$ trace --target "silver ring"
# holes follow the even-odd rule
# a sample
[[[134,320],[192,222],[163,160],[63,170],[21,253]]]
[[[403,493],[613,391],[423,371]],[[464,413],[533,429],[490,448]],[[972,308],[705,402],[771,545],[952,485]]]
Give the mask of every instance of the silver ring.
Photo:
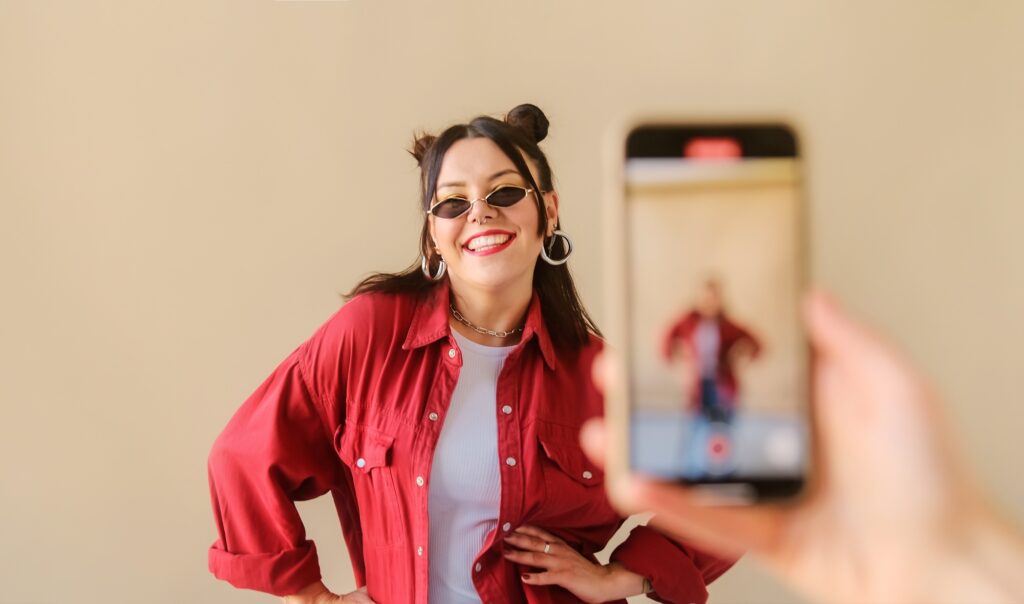
[[[543,548],[543,553],[547,554],[550,553],[551,545],[550,543],[545,543],[544,550]]]

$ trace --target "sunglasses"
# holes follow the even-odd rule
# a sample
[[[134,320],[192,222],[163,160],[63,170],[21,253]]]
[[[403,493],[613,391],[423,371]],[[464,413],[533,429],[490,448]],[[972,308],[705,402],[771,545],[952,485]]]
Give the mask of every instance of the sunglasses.
[[[501,185],[484,197],[474,200],[470,200],[457,196],[448,197],[430,206],[427,212],[439,218],[450,219],[458,218],[470,210],[477,201],[484,201],[490,206],[500,208],[506,208],[514,205],[526,197],[528,193],[533,193],[532,189],[511,185]]]

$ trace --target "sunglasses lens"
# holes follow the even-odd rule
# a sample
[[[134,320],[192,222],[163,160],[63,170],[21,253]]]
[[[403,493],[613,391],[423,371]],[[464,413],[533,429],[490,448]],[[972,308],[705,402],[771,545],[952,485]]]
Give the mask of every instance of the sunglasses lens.
[[[449,219],[457,217],[464,213],[468,209],[470,205],[469,201],[459,198],[449,198],[433,207],[432,212],[436,217]]]
[[[527,190],[522,188],[511,186],[504,186],[492,192],[487,199],[487,203],[492,206],[499,207],[508,207],[513,205],[521,200],[526,196]]]

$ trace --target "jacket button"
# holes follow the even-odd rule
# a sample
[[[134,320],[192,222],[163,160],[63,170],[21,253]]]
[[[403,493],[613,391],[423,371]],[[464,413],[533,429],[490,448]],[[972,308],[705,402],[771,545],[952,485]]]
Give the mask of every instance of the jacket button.
[[[366,460],[363,458],[358,458],[356,461],[356,466],[359,468],[364,468],[366,465]]]
[[[509,522],[505,522],[502,526],[503,531],[506,532],[510,531],[511,527],[511,525]]]
[[[423,476],[417,476],[416,479],[416,484],[421,487],[423,487],[425,483]]]
[[[417,554],[418,556],[422,556],[423,554],[423,547],[421,546],[417,548]]]
[[[507,466],[515,466],[517,462],[515,458],[513,457],[509,457],[505,459]]]
[[[456,357],[457,353],[455,349],[451,348],[448,352],[448,356],[453,359]]]
[[[474,568],[476,572],[480,572],[482,569],[482,564],[478,562],[478,563],[475,564]]]
[[[588,480],[592,478],[593,476],[592,472],[588,471],[584,471],[582,474],[583,478]]]
[[[512,407],[509,405],[503,405],[501,409],[503,413],[507,415],[512,413]]]
[[[439,415],[435,412],[431,412],[427,415],[430,421],[435,421],[435,422],[439,419]]]

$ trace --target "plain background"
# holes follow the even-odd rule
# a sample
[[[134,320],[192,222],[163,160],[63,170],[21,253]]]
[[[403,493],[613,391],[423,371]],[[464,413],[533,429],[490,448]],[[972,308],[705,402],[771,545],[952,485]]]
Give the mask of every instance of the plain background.
[[[206,573],[206,550],[215,537],[204,468],[208,447],[233,411],[274,367],[340,305],[339,295],[370,270],[403,268],[417,255],[417,167],[404,150],[414,129],[434,130],[481,113],[500,114],[524,100],[541,105],[553,122],[545,147],[555,168],[565,225],[578,247],[572,264],[584,297],[601,320],[600,140],[609,122],[642,110],[701,116],[787,115],[801,127],[810,177],[812,276],[908,351],[946,396],[973,469],[1018,523],[1024,518],[1020,344],[1024,339],[1022,142],[1024,138],[1024,2],[619,1],[423,2],[65,2],[0,0],[0,519],[0,602],[273,602],[272,597],[232,590]],[[302,507],[332,588],[346,589],[350,576],[332,508],[324,499]],[[745,561],[711,589],[718,602],[786,602],[796,597]]]

